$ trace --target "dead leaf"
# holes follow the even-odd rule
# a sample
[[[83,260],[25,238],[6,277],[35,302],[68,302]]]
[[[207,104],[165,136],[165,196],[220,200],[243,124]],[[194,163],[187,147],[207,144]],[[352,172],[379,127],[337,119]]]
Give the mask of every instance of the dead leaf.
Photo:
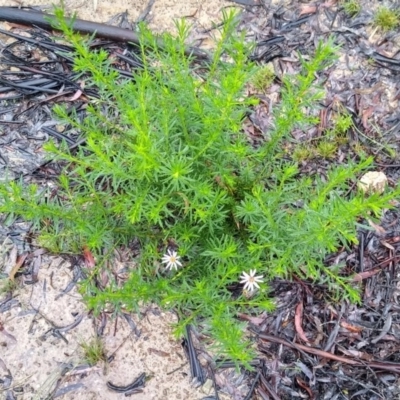
[[[386,234],[386,230],[382,227],[381,226],[376,224],[372,221],[368,219],[368,221],[369,225],[373,228],[378,235],[382,235]]]
[[[312,14],[316,13],[317,9],[317,7],[316,5],[308,4],[304,4],[306,5],[302,5],[301,8],[299,16],[306,14]]]
[[[382,269],[380,268],[377,268],[355,274],[352,279],[353,282],[359,282],[370,277],[375,275],[382,271]]]
[[[309,343],[309,341],[304,332],[301,324],[302,324],[303,305],[302,301],[301,303],[300,301],[296,307],[295,318],[295,325],[296,331],[300,338],[302,340],[307,343]]]
[[[306,390],[309,395],[310,400],[311,399],[315,399],[315,397],[309,386],[302,380],[298,377],[296,377],[297,384],[304,390]]]
[[[390,244],[385,241],[381,240],[383,241],[380,241],[381,244],[390,250],[392,250],[394,253],[395,249],[391,244]]]
[[[265,322],[265,318],[249,316],[249,315],[241,313],[240,314],[239,312],[238,317],[243,320],[248,321],[253,324],[258,326]]]
[[[400,236],[396,236],[394,237],[393,237],[390,239],[391,243],[396,243],[400,242]]]
[[[320,343],[323,339],[324,338],[324,334],[321,321],[317,316],[312,316],[312,317],[314,320],[315,325],[318,332],[317,336],[314,340],[313,343],[314,347],[318,347]]]
[[[9,279],[14,282],[14,278],[19,269],[21,268],[24,263],[26,258],[28,255],[28,253],[24,253],[19,257],[18,258],[16,263],[9,273]]]
[[[354,333],[358,333],[362,331],[363,329],[362,327],[353,325],[345,321],[341,321],[340,324],[340,326],[349,331]]]
[[[375,108],[371,106],[366,109],[362,111],[362,124],[364,128],[364,129],[368,130],[368,121],[372,114],[373,114],[374,109]]]
[[[89,268],[93,268],[95,265],[95,260],[91,252],[87,246],[85,245],[83,248],[83,255],[85,263],[85,265]]]
[[[79,99],[79,98],[82,94],[83,93],[82,90],[77,90],[73,96],[68,100],[71,101],[71,102],[76,100]]]
[[[373,356],[367,353],[359,351],[360,350],[350,349],[345,349],[340,347],[339,349],[343,354],[356,358],[369,361],[373,360]]]

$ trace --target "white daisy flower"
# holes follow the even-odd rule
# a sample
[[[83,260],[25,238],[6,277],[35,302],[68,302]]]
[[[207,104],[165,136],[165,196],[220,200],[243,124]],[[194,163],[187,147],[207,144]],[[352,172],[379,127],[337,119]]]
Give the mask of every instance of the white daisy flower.
[[[180,257],[181,256],[178,256],[176,251],[174,251],[168,250],[166,254],[164,255],[162,259],[162,263],[166,264],[165,268],[168,269],[173,269],[177,270],[177,268],[182,266],[182,263],[179,261]]]
[[[263,275],[255,276],[256,272],[256,269],[252,270],[251,269],[249,274],[245,273],[244,271],[240,277],[242,280],[239,282],[244,284],[244,290],[252,291],[256,288],[260,288],[259,287],[258,283],[262,283],[263,281]]]

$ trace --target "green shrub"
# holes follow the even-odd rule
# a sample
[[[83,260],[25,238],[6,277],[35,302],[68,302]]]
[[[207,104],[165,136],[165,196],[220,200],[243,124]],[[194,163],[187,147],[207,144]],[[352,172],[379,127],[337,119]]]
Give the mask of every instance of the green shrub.
[[[321,157],[325,159],[329,159],[334,158],[338,148],[337,144],[335,142],[324,139],[324,140],[319,141],[315,149],[316,155]]]
[[[179,23],[177,39],[167,34],[158,40],[142,25],[140,50],[143,68],[136,71],[134,80],[124,80],[113,70],[105,50],[90,51],[86,42],[67,25],[58,10],[59,22],[66,37],[76,48],[75,71],[86,76],[87,85],[96,87],[101,98],[89,104],[84,121],[62,108],[56,107],[57,116],[80,131],[86,137],[86,144],[74,153],[64,144],[49,143],[46,148],[50,156],[66,164],[56,191],[32,185],[25,189],[23,183],[10,182],[0,187],[0,212],[21,216],[33,222],[39,234],[39,242],[57,252],[81,252],[85,246],[97,255],[99,266],[104,255],[135,238],[140,242],[140,255],[126,282],[119,284],[110,273],[110,283],[106,289],[99,289],[90,278],[81,287],[91,308],[109,307],[135,309],[143,302],[154,302],[177,311],[180,317],[176,332],[181,333],[187,323],[199,323],[213,336],[216,351],[246,365],[253,355],[243,335],[243,326],[235,318],[238,311],[250,313],[260,310],[271,310],[273,302],[268,295],[268,282],[276,277],[290,278],[294,275],[328,284],[330,289],[339,290],[353,301],[358,299],[357,291],[338,272],[325,266],[324,258],[344,244],[349,245],[357,241],[355,221],[370,212],[378,214],[396,194],[377,196],[348,195],[349,184],[373,162],[369,158],[356,165],[349,160],[346,165],[332,166],[324,179],[300,176],[296,162],[281,158],[281,145],[294,127],[304,127],[316,121],[311,112],[324,94],[314,80],[336,58],[332,41],[319,45],[311,61],[302,61],[302,71],[298,75],[284,77],[280,104],[275,111],[275,127],[269,132],[270,138],[258,148],[251,146],[241,129],[243,116],[256,101],[245,97],[245,85],[255,73],[255,66],[248,62],[248,48],[243,35],[237,35],[234,14],[225,15],[221,38],[217,43],[211,62],[200,66],[184,54],[187,28]],[[254,270],[263,276],[259,290],[241,292],[241,273]],[[176,269],[167,267],[161,261],[168,250],[182,266]]]
[[[251,84],[253,85],[255,89],[259,91],[264,92],[271,86],[275,78],[275,74],[272,66],[268,64],[259,68],[258,69],[255,73],[251,80]]]
[[[343,8],[346,14],[350,17],[354,17],[358,15],[361,11],[362,8],[360,2],[357,0],[341,0],[339,3]]]
[[[106,361],[107,357],[106,355],[104,342],[98,337],[89,340],[88,342],[82,341],[80,345],[83,351],[84,356],[84,360],[92,366],[93,366],[102,361]]]
[[[393,10],[384,6],[380,6],[377,11],[374,18],[374,25],[378,27],[384,31],[394,30],[399,24],[400,20],[400,15],[398,9]]]

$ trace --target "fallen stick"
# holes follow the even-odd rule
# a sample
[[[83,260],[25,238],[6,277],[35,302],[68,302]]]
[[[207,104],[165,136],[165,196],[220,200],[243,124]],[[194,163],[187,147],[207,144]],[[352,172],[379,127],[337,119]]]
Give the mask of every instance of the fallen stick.
[[[318,349],[295,343],[292,343],[284,339],[270,335],[261,333],[258,333],[258,337],[263,340],[284,345],[293,349],[299,350],[325,358],[348,364],[355,366],[366,367],[393,372],[394,373],[400,374],[400,363],[388,362],[383,362],[375,360],[367,361],[359,361],[353,358],[346,356],[347,357],[338,356],[334,354]]]
[[[78,19],[64,18],[69,25],[73,22],[72,28],[80,33],[92,35],[98,37],[120,42],[129,42],[139,44],[139,39],[136,33],[130,30],[117,27],[105,24]],[[50,20],[55,17],[53,15],[34,10],[29,11],[11,7],[0,7],[0,20],[30,26],[37,26],[47,30],[60,30],[52,26]],[[185,51],[186,56],[193,56],[199,59],[205,60],[209,60],[208,54],[197,48],[188,47]],[[162,49],[162,41],[158,39],[158,43]]]

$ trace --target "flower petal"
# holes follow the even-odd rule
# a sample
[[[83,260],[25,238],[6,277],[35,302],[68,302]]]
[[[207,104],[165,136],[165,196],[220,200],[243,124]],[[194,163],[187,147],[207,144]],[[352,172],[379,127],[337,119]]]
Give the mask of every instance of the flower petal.
[[[251,287],[251,283],[247,281],[245,284],[243,289],[246,290],[252,291],[250,290],[252,290]]]
[[[250,275],[249,275],[245,272],[243,271],[241,276],[239,277],[242,279],[246,279],[247,281],[250,277]]]
[[[261,287],[257,284],[259,283],[253,282],[253,286],[258,289]]]

